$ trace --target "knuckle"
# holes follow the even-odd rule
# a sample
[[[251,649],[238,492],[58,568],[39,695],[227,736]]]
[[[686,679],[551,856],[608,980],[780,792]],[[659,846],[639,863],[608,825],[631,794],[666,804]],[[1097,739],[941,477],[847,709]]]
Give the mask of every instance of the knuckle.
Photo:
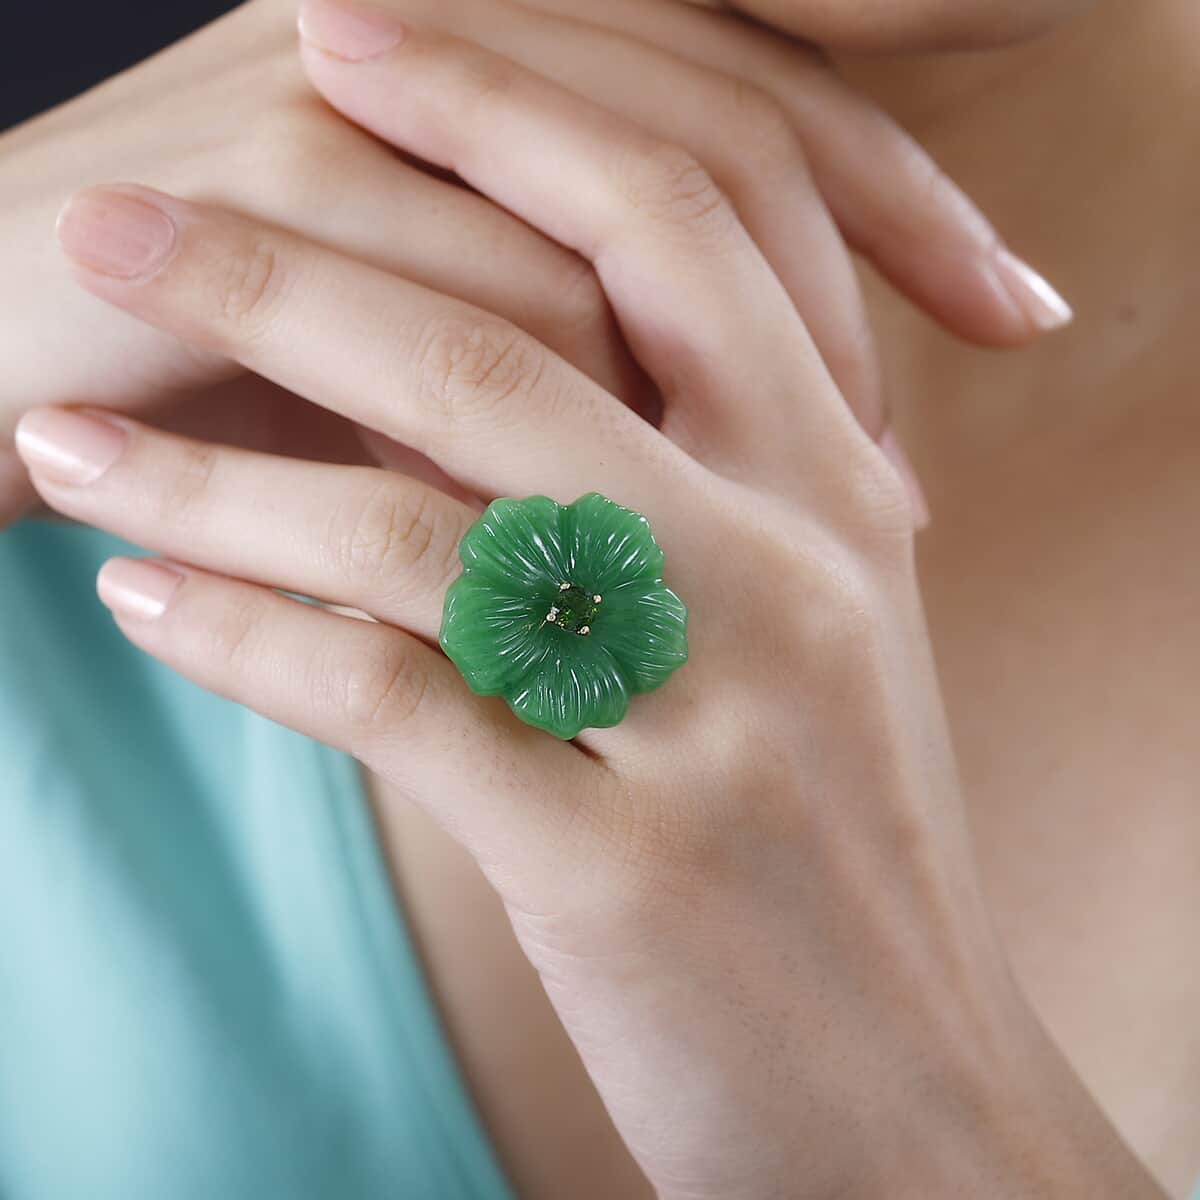
[[[184,442],[179,454],[173,458],[169,471],[164,473],[162,487],[159,493],[156,516],[164,527],[185,526],[197,520],[203,504],[212,493],[212,486],[219,460],[217,448],[208,444]]]
[[[840,478],[845,501],[840,506],[842,531],[851,543],[865,549],[890,542],[904,545],[912,533],[914,517],[911,498],[900,474],[877,444],[868,441],[860,450],[850,455]]]
[[[815,672],[826,666],[836,669],[860,650],[879,644],[881,615],[887,608],[875,572],[858,549],[849,545],[840,530],[830,528],[826,518],[804,519],[782,539],[774,530],[748,531],[742,535],[738,563],[753,563],[755,575],[772,579],[773,593],[794,597],[795,602],[765,618],[758,601],[748,598],[744,605],[749,624],[738,621],[739,642],[763,655],[762,670],[771,672],[773,663],[789,661],[793,655],[786,648],[800,646]]]
[[[830,326],[820,334],[820,349],[827,366],[862,429],[872,441],[877,441],[887,430],[890,418],[881,362],[874,331],[865,307],[865,301],[856,284],[846,293],[841,308],[830,308]],[[848,256],[844,259],[847,276],[854,282],[854,268]]]
[[[671,143],[657,142],[637,153],[625,155],[620,163],[620,179],[626,198],[635,211],[657,223],[679,228],[689,238],[726,234],[735,221],[732,206],[704,165],[688,151]]]
[[[850,655],[856,658],[871,658],[880,644],[881,627],[876,609],[877,599],[862,570],[855,563],[840,560],[827,564],[829,576],[823,591],[821,641],[830,647],[836,659],[842,661]]]
[[[945,174],[932,157],[912,136],[897,128],[890,147],[895,178],[905,182],[914,202],[916,211],[938,211],[954,188]]]
[[[280,249],[270,237],[260,234],[252,234],[238,238],[212,261],[209,269],[212,305],[215,316],[224,335],[239,345],[252,344],[262,339],[269,330],[284,292],[286,274]]]
[[[556,328],[563,333],[583,339],[601,339],[607,336],[612,317],[606,293],[590,262],[572,255],[570,260],[557,274],[555,284],[548,291]]]
[[[394,641],[383,654],[362,656],[364,661],[345,676],[343,707],[346,721],[351,731],[365,735],[394,732],[409,723],[425,706],[430,690],[431,680],[428,672],[421,667],[407,641]]]
[[[351,514],[340,532],[336,528],[331,539],[339,569],[376,592],[393,593],[416,573],[427,573],[442,579],[449,575],[452,553],[458,542],[447,529],[429,490],[421,489],[415,492],[386,478],[374,488]]]
[[[909,193],[910,211],[919,223],[927,221],[932,230],[942,231],[946,213],[951,213],[957,218],[975,217],[976,212],[972,203],[925,149],[909,133],[898,130],[893,149],[895,168],[893,178],[906,182]]]
[[[417,340],[416,359],[423,389],[450,427],[478,420],[497,410],[510,408],[514,404],[525,405],[540,393],[540,388],[546,358],[530,340],[506,322],[492,318],[442,315],[428,322]]]
[[[807,160],[791,117],[784,106],[767,90],[738,76],[730,81],[730,95],[726,111],[730,113],[729,124],[735,177],[742,183],[751,182],[761,183],[764,178],[775,178],[783,171],[807,170]]]
[[[251,654],[257,631],[263,618],[262,602],[255,595],[231,597],[222,604],[211,625],[205,649],[207,660],[217,665],[222,674],[234,677],[242,673],[243,665]],[[261,669],[261,663],[254,663],[255,669]]]
[[[457,66],[461,74],[463,103],[467,110],[477,110],[480,105],[488,104],[512,91],[515,80],[515,68],[511,61],[498,55],[474,51],[469,45],[459,50]]]
[[[880,592],[880,585],[869,565],[858,555],[842,547],[815,553],[804,563],[805,585],[809,598],[802,615],[795,617],[801,624],[797,637],[817,672],[827,672],[830,678],[865,680],[878,678],[884,671],[887,643],[884,614],[886,606]],[[864,700],[870,693],[864,689],[862,696]]]

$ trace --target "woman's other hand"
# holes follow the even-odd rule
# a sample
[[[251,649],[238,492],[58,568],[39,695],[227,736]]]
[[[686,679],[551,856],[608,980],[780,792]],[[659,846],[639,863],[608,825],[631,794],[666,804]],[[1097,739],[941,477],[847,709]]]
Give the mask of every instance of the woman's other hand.
[[[7,443],[19,415],[33,403],[83,402],[151,415],[158,424],[238,444],[346,462],[383,461],[415,470],[423,467],[378,438],[364,448],[358,429],[252,377],[220,354],[197,353],[104,308],[68,285],[47,232],[65,195],[96,178],[126,177],[197,199],[229,204],[511,319],[628,403],[651,414],[657,403],[625,347],[590,265],[474,193],[393,152],[314,98],[295,59],[291,2],[256,0],[146,63],[0,139],[0,262],[0,350],[7,368],[0,392],[0,525],[22,513],[34,497]],[[986,221],[894,123],[843,85],[813,51],[730,18],[662,0],[623,0],[600,7],[580,0],[546,0],[536,9],[499,0],[439,0],[411,14],[498,50],[692,153],[718,181],[814,332],[817,345],[855,413],[906,470],[887,428],[886,403],[844,237],[936,318],[963,336],[996,345],[1017,345],[1060,318],[1002,249]],[[360,98],[345,96],[346,111],[370,126]]]

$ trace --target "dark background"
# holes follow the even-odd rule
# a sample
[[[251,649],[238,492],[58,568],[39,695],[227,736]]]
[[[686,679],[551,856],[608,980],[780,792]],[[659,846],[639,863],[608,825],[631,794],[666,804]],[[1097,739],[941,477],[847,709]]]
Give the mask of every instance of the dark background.
[[[238,5],[238,0],[2,0],[3,34],[0,38],[0,131],[76,95],[168,45]]]

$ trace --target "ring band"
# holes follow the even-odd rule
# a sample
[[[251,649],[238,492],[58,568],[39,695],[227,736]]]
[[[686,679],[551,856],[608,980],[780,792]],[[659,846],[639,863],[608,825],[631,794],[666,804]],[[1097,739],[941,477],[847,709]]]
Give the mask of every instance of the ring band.
[[[687,609],[663,581],[663,555],[644,516],[593,492],[565,507],[544,496],[495,500],[462,538],[459,549],[464,572],[447,590],[439,643],[475,694],[503,697],[520,720],[568,741],[586,728],[611,728],[625,717],[632,695],[657,690],[687,659]]]

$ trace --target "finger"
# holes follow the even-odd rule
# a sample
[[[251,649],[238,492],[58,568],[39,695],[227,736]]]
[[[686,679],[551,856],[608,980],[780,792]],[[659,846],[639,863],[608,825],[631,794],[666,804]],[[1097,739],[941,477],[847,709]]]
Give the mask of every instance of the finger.
[[[439,631],[445,590],[459,573],[457,546],[478,513],[421,482],[389,471],[312,463],[205,443],[158,431],[106,412],[49,408],[28,412],[17,428],[18,445],[41,496],[59,512],[165,555],[226,575],[358,609],[434,642]]]
[[[222,174],[197,182],[193,174],[180,175],[168,153],[146,167],[150,182],[237,208],[510,320],[542,340],[608,390],[640,408],[649,389],[624,344],[594,272],[581,258],[462,186],[452,186],[402,162],[393,150],[345,121],[308,88],[297,67],[296,102],[269,106],[247,118],[245,135],[222,150]],[[57,203],[51,195],[46,203],[15,211],[7,245],[30,247],[20,260],[37,278],[0,322],[0,358],[6,370],[0,386],[0,445],[11,451],[12,428],[26,404],[86,402],[143,414],[193,399],[194,390],[229,381],[241,372],[222,355],[186,350],[174,339],[103,306],[81,290],[60,284],[52,232]]]
[[[731,73],[768,92],[789,113],[807,153],[814,177],[844,237],[898,289],[951,332],[981,344],[1000,347],[1021,345],[1070,321],[1070,309],[1049,283],[1009,252],[984,214],[907,132],[879,106],[844,81],[818,53],[780,35],[732,15],[682,5],[645,3],[641,0],[608,0],[601,6],[577,0],[531,0],[536,8],[579,16],[588,21],[624,31],[706,67]]]
[[[881,381],[858,278],[845,245],[813,181],[801,143],[787,113],[768,94],[742,78],[696,65],[673,52],[585,22],[561,19],[501,0],[405,0],[402,10],[406,18],[473,41],[622,115],[663,141],[683,147],[701,162],[732,202],[746,228],[793,299],[840,390],[868,431],[878,438],[885,424]]]
[[[842,429],[850,417],[791,301],[719,189],[693,156],[502,57],[439,33],[405,31],[385,9],[347,9],[324,2],[306,4],[303,13],[310,38],[344,39],[341,59],[307,41],[303,56],[314,81],[350,117],[410,153],[445,168],[593,262],[635,355],[664,392],[674,436],[698,455],[722,455],[736,466],[787,459],[794,472],[796,452],[831,423]],[[377,53],[370,56],[357,29],[371,31]],[[753,415],[728,401],[730,395],[754,402]]]
[[[635,505],[652,503],[656,483],[678,478],[689,465],[684,455],[649,425],[556,356],[507,322],[272,227],[141,188],[84,191],[67,208],[60,223],[60,241],[74,260],[77,278],[96,295],[189,342],[225,355],[286,388],[420,451],[478,496],[521,495],[548,489],[570,501],[591,487]]]
[[[548,346],[607,390],[640,408],[645,381],[629,355],[595,273],[580,257],[472,191],[447,182],[398,159],[391,149],[348,126],[341,116],[321,106],[332,130],[320,123],[298,144],[290,138],[284,166],[278,166],[268,200],[242,211],[314,239],[416,283],[505,318]],[[303,196],[308,216],[297,220],[296,197]]]
[[[847,242],[875,265],[883,277],[956,336],[987,346],[1005,348],[1022,346],[1071,322],[1072,308],[1045,279],[1007,250],[994,228],[929,154],[890,117],[831,72],[823,80],[834,122],[811,110],[808,121],[811,161],[822,192]]]
[[[114,558],[101,569],[96,588],[126,637],[141,649],[204,688],[358,758],[428,809],[439,823],[487,863],[512,861],[519,855],[550,854],[545,863],[554,864],[581,809],[597,800],[603,769],[576,749],[520,723],[500,700],[479,698],[470,692],[447,659],[412,636],[388,626],[331,613],[262,588],[177,564]],[[466,804],[471,794],[487,794],[488,804]],[[451,763],[455,787],[446,787]]]

